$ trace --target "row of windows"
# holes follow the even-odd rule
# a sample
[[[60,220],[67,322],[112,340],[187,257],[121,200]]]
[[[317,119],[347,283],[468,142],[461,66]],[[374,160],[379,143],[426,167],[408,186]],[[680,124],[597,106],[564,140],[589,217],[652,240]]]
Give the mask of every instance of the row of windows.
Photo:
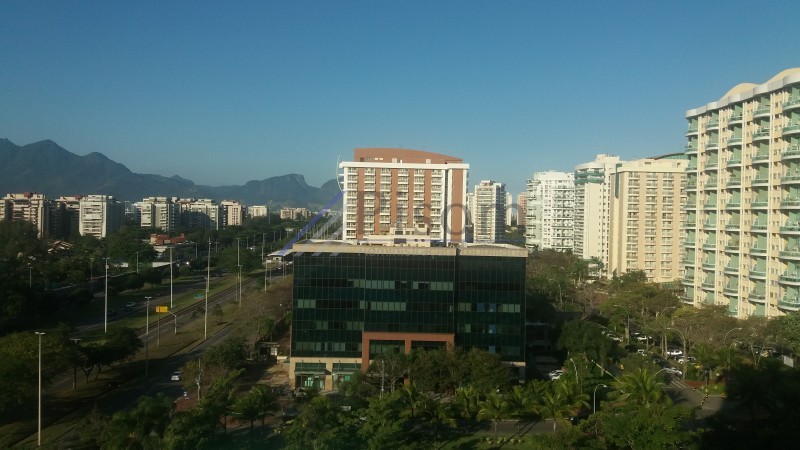
[[[508,304],[486,303],[478,302],[480,303],[472,303],[460,302],[458,305],[458,312],[487,312],[491,313],[495,312],[508,313],[520,313],[521,309],[521,305],[517,304]]]

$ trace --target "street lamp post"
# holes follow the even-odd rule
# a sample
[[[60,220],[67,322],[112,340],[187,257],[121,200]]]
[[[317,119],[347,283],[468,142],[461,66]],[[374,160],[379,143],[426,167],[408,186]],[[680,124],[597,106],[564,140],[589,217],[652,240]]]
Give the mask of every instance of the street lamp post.
[[[45,335],[45,332],[35,332],[38,336],[38,397],[37,440],[37,445],[41,447],[41,436],[42,414],[42,336]]]
[[[104,258],[105,262],[105,288],[104,292],[105,296],[104,305],[104,333],[107,333],[108,311],[108,262],[109,256]]]
[[[239,268],[238,283],[238,301],[239,309],[241,308],[242,296],[242,277],[241,272],[242,274],[242,264],[237,267]]]
[[[177,315],[170,311],[168,311],[174,318],[174,335],[177,335]]]
[[[208,253],[206,285],[205,296],[204,321],[204,340],[207,339],[207,325],[208,305],[208,301],[210,281],[210,268],[211,246],[211,241],[209,238],[209,249]]]
[[[170,246],[169,251],[170,249],[170,309],[174,308],[173,307],[173,265],[174,267],[173,258],[173,246]]]
[[[77,361],[73,362],[73,392],[76,392],[77,378]],[[77,354],[78,342],[82,339],[80,338],[71,338],[69,339],[74,342],[75,348],[74,350],[77,358]]]
[[[594,389],[593,396],[593,415],[596,411],[596,392],[598,387],[601,386],[605,388],[609,387],[608,386],[604,384],[597,384]]]
[[[726,357],[725,378],[726,382],[728,378],[728,373],[730,369],[730,363],[731,355],[730,346],[726,346]],[[723,346],[725,344],[728,334],[734,331],[740,331],[744,328],[740,327],[735,327],[725,333],[723,340]],[[733,345],[733,341],[731,345]]]
[[[146,296],[147,303],[146,304],[146,347],[145,373],[145,377],[147,377],[149,372],[149,316],[150,304],[151,296]]]
[[[681,337],[683,350],[682,349],[683,355],[683,362],[682,364],[683,368],[682,379],[685,379],[686,373],[686,365],[688,358],[686,347],[686,342],[685,335],[678,329],[671,327],[666,328],[669,330],[673,330],[679,333]]]

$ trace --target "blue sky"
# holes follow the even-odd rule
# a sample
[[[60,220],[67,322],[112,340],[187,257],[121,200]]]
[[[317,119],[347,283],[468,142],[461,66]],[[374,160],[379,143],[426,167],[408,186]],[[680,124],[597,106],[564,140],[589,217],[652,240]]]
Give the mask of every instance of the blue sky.
[[[756,7],[749,1],[577,1],[551,2],[521,1],[79,1],[1,0],[0,5],[0,136],[22,145],[49,138],[78,155],[99,151],[136,172],[179,175],[205,185],[229,185],[289,173],[301,173],[315,187],[336,176],[336,159],[352,158],[352,148],[373,146],[416,148],[459,156],[471,165],[470,185],[486,178],[505,182],[511,192],[520,192],[534,170],[569,170],[603,152],[629,159],[682,150],[686,110],[714,101],[739,82],[763,83],[783,69],[800,66],[800,15],[794,2],[773,1]]]

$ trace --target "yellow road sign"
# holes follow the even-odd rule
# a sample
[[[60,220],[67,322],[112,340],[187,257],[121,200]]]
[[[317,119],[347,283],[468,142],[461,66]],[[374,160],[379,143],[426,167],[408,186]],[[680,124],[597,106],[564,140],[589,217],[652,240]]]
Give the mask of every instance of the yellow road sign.
[[[159,313],[165,313],[169,311],[169,307],[167,306],[157,306],[156,308],[156,312]]]

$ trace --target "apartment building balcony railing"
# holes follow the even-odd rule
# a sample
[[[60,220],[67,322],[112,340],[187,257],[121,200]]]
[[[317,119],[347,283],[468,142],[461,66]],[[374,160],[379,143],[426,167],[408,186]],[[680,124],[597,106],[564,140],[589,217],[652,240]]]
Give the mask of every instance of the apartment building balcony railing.
[[[766,248],[758,247],[751,247],[748,252],[752,255],[764,255],[768,252]]]
[[[768,139],[770,136],[770,132],[769,128],[764,129],[764,128],[756,130],[752,135],[752,139],[755,141],[756,140]]]
[[[763,270],[754,269],[749,272],[749,276],[752,278],[762,279],[766,278],[766,272],[767,271]]]
[[[738,221],[732,221],[725,224],[725,230],[728,231],[736,231],[740,230],[740,221],[736,220]]]
[[[701,288],[705,290],[714,290],[715,286],[715,283],[713,279],[710,281],[705,281],[701,284]]]
[[[760,152],[753,156],[751,160],[755,163],[760,162],[766,162],[768,161],[770,157],[769,152]]]
[[[728,286],[726,285],[723,289],[723,293],[725,294],[732,295],[738,295],[738,286]]]
[[[730,146],[741,146],[742,142],[742,137],[740,136],[732,136],[734,137],[730,137],[727,141],[727,145]]]
[[[687,275],[681,281],[683,285],[694,286],[695,284],[694,278],[693,276],[689,276]]]
[[[762,106],[758,108],[753,111],[753,116],[754,118],[762,116],[768,116],[770,113],[770,106],[768,105],[766,106]]]
[[[800,107],[800,97],[793,97],[786,100],[788,101],[783,102],[782,106],[784,110],[794,109]]]
[[[797,311],[800,307],[800,297],[793,295],[792,296],[786,295],[780,299],[777,306],[782,309],[793,311]]]
[[[716,227],[716,219],[712,220],[707,220],[703,222],[702,227],[702,228],[711,229],[715,229]],[[655,233],[652,234],[655,235]]]
[[[786,272],[779,277],[778,281],[783,284],[796,285],[800,285],[800,273],[796,272]]]
[[[754,208],[764,208],[768,207],[769,202],[765,200],[756,200],[751,203],[751,207]]]
[[[741,112],[734,112],[729,116],[728,121],[728,125],[731,125],[738,122],[741,122],[743,118],[743,113]]]
[[[716,250],[716,245],[714,241],[710,241],[712,242],[707,242],[703,243],[702,248],[704,250],[708,251],[712,251]]]
[[[724,249],[727,252],[739,252],[740,250],[740,246],[739,242],[733,242],[735,243],[730,243],[725,246]]]
[[[800,225],[796,223],[787,223],[780,227],[780,233],[800,233]]]
[[[784,184],[793,184],[800,183],[800,174],[788,174],[781,176],[781,182]]]
[[[784,135],[791,134],[795,134],[800,133],[800,122],[793,122],[788,125],[784,127],[783,128],[782,130]]]
[[[741,186],[742,178],[739,176],[735,177],[730,177],[727,182],[727,186],[728,188],[735,187],[739,187]]]
[[[754,185],[760,185],[767,184],[769,183],[769,179],[768,175],[757,175],[752,181],[753,186]]]
[[[707,150],[711,150],[718,149],[719,147],[719,141],[717,140],[713,140],[715,141],[708,141],[705,145],[705,149]]]
[[[755,301],[761,303],[765,301],[766,300],[766,296],[764,292],[753,292],[749,293],[748,297],[751,301]]]
[[[683,246],[688,247],[695,247],[697,244],[695,240],[693,239],[687,239],[683,240]]]
[[[717,119],[712,119],[706,123],[706,127],[707,131],[709,129],[718,128],[719,126],[719,120]]]
[[[689,136],[687,135],[697,134],[699,130],[699,127],[696,125],[690,125],[687,130],[686,135]]]
[[[728,167],[737,166],[741,165],[742,161],[741,156],[739,155],[735,155],[728,159],[727,164]]]
[[[684,153],[695,153],[698,151],[697,146],[690,143],[691,144],[686,144],[684,147]]]
[[[766,232],[768,229],[768,225],[766,224],[755,223],[751,225],[751,231],[760,232]]]
[[[734,275],[738,275],[739,273],[739,268],[738,264],[736,265],[729,265],[724,267],[723,270],[724,273]]]
[[[737,209],[741,207],[741,202],[737,200],[733,201],[729,201],[731,202],[726,203],[725,208],[728,209]]]
[[[716,263],[713,261],[704,261],[702,264],[702,268],[708,270],[715,270],[716,267]]]
[[[787,208],[800,207],[800,201],[796,198],[788,198],[781,201],[781,207],[783,208]]]

